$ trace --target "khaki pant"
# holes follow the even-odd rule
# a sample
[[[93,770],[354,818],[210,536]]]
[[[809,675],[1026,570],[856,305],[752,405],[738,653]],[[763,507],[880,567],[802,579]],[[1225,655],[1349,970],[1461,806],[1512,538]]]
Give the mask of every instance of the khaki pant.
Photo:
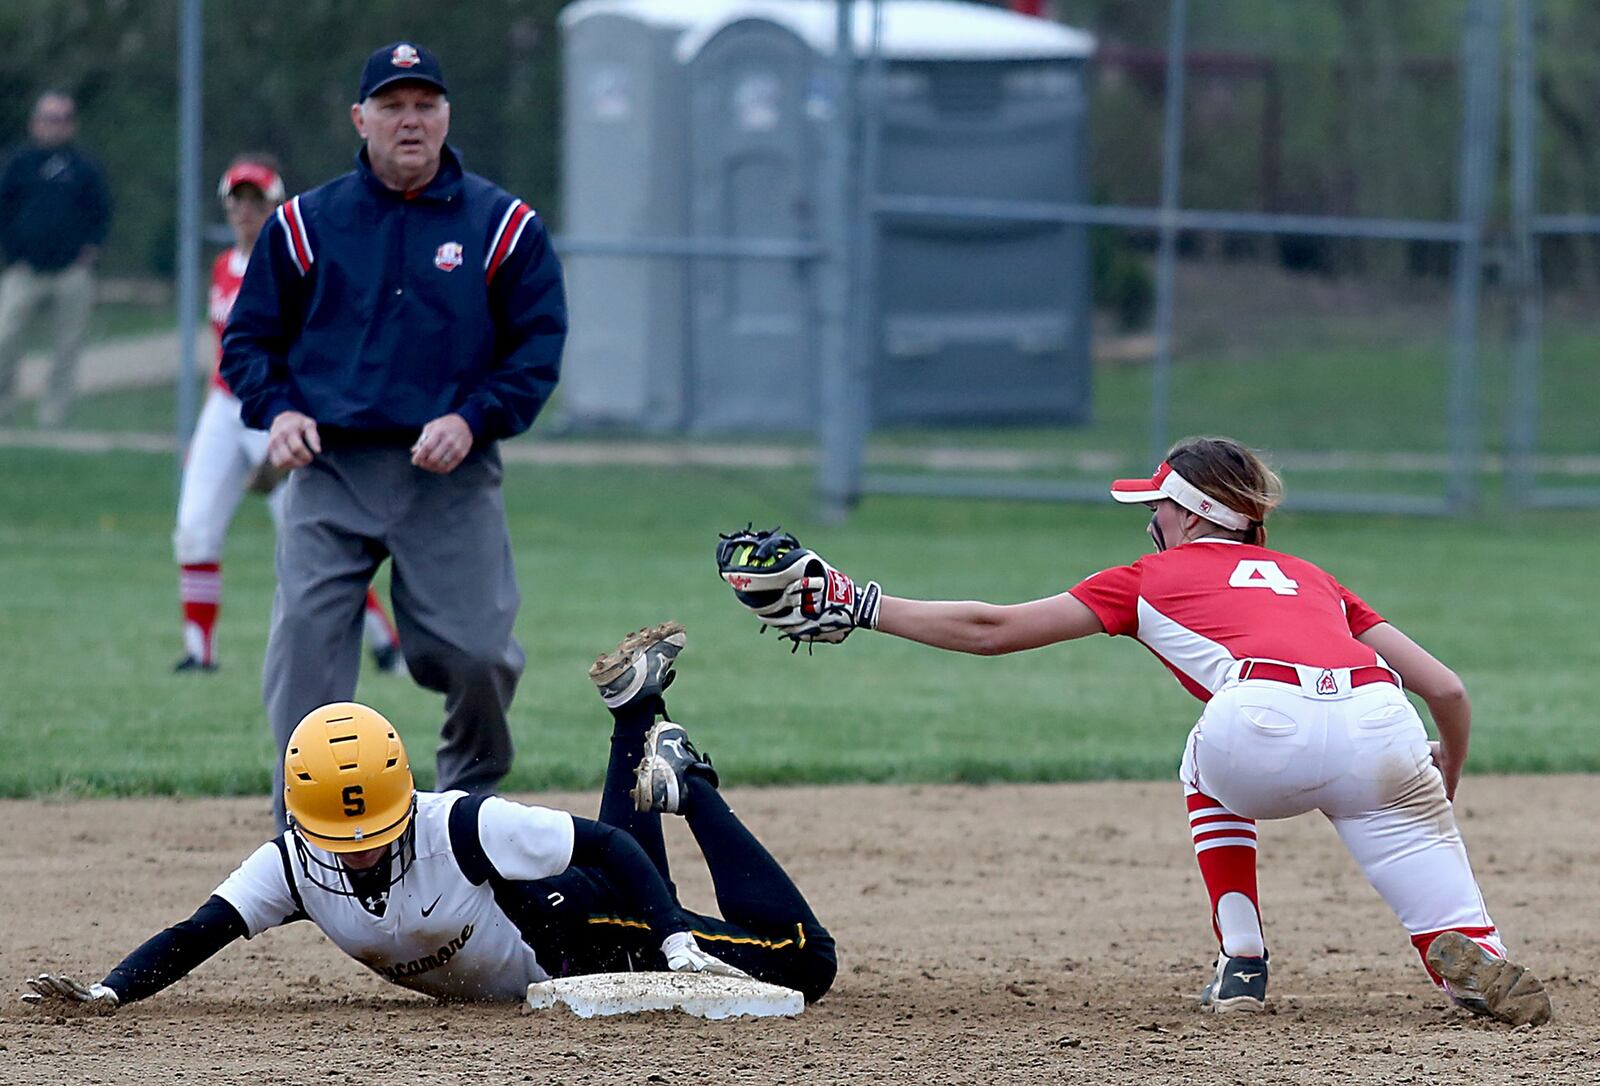
[[[38,425],[52,427],[62,423],[74,395],[76,372],[93,303],[94,285],[89,266],[77,264],[56,272],[41,273],[22,263],[10,265],[0,276],[0,420],[4,420],[17,407],[16,387],[22,335],[31,316],[44,300],[50,303],[54,319],[54,356],[44,394],[38,409]]]

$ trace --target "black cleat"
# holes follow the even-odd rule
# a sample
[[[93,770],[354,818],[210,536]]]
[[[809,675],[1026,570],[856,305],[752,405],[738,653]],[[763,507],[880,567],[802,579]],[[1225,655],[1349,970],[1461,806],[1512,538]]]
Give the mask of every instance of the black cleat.
[[[196,672],[211,673],[218,671],[218,665],[214,662],[207,663],[192,655],[187,655],[172,668],[174,673]]]
[[[616,649],[601,655],[590,668],[588,673],[607,707],[616,709],[643,697],[659,697],[675,678],[674,662],[686,643],[686,631],[681,623],[670,621],[631,633],[620,642]]]
[[[645,739],[645,753],[636,771],[636,782],[631,792],[636,811],[645,812],[682,813],[687,793],[687,776],[692,772],[705,776],[715,788],[720,781],[709,758],[700,754],[690,742],[684,729],[670,720],[662,720],[652,727]]]
[[[372,648],[371,653],[376,669],[386,674],[403,674],[405,670],[405,661],[398,645],[390,645],[382,648],[376,647]]]
[[[1215,977],[1202,991],[1200,1001],[1202,1009],[1215,1013],[1245,1012],[1260,1013],[1265,1009],[1268,983],[1268,960],[1264,957],[1229,957],[1225,954],[1219,954]]]

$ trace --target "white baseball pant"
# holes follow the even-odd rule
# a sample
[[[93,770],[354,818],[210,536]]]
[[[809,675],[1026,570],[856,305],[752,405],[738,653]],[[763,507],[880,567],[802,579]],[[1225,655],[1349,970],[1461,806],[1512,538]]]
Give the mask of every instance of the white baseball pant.
[[[1398,685],[1382,682],[1351,688],[1348,673],[1335,670],[1337,693],[1316,693],[1320,669],[1299,667],[1300,686],[1269,680],[1236,680],[1243,661],[1209,703],[1190,736],[1180,774],[1187,791],[1209,795],[1243,818],[1280,819],[1319,809],[1327,816],[1368,879],[1412,935],[1451,929],[1493,929],[1438,771],[1432,764],[1424,724]],[[1495,936],[1484,938],[1503,953]]]
[[[215,386],[209,392],[197,422],[183,470],[174,541],[175,560],[181,565],[220,561],[227,530],[252,474],[265,458],[269,433],[248,428],[241,420],[239,399]],[[268,496],[269,511],[276,522],[282,504],[282,486]]]

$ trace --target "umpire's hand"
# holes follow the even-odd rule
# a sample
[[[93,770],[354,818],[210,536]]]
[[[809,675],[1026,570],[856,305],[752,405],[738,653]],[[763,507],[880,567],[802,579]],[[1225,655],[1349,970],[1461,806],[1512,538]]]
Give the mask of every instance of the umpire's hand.
[[[454,412],[432,420],[424,426],[418,439],[411,449],[413,465],[426,471],[442,474],[451,472],[462,463],[473,445],[473,433],[463,417]]]
[[[267,455],[272,465],[282,471],[302,467],[310,463],[314,455],[321,453],[322,449],[316,421],[308,415],[297,411],[290,410],[279,413],[273,420],[269,432]]]

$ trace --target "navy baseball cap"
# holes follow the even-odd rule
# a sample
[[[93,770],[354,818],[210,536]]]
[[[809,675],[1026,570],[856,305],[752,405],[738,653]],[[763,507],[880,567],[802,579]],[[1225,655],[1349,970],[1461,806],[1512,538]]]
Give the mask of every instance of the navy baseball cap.
[[[409,43],[397,42],[378,49],[367,59],[363,70],[357,102],[363,101],[383,88],[402,81],[417,82],[433,86],[443,93],[448,93],[438,59],[429,49]]]

